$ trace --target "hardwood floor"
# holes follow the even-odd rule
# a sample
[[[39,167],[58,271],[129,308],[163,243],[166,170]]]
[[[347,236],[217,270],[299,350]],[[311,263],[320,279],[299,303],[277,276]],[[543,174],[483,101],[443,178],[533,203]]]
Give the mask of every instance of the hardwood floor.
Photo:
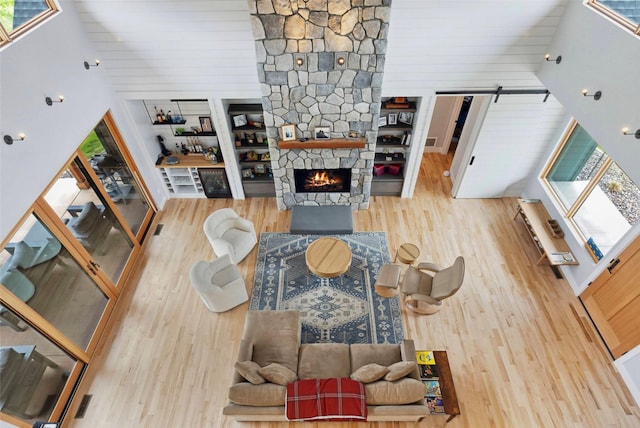
[[[450,197],[451,182],[441,173],[450,166],[450,157],[429,153],[424,160],[414,198],[372,197],[369,210],[354,212],[355,231],[386,231],[391,253],[403,242],[412,242],[422,250],[419,260],[447,265],[461,254],[466,260],[466,279],[460,292],[445,302],[444,308],[434,315],[420,316],[403,309],[406,336],[413,339],[418,349],[447,350],[462,412],[447,427],[639,427],[640,411],[626,388],[579,301],[565,280],[556,278],[548,266],[535,266],[537,254],[520,221],[512,221],[516,199],[476,200],[455,200]],[[288,231],[289,213],[277,210],[274,198],[255,198],[244,201],[171,199],[157,221],[165,225],[161,235],[148,237],[144,259],[135,282],[129,285],[111,319],[111,331],[104,339],[78,394],[93,394],[84,419],[68,419],[69,427],[294,427],[293,423],[238,423],[222,415],[248,302],[223,314],[209,313],[189,284],[189,269],[196,260],[213,258],[213,253],[202,231],[202,222],[211,211],[228,206],[253,221],[258,231]],[[257,252],[256,248],[239,266],[250,291]],[[427,418],[420,423],[374,423],[372,427],[441,426],[441,421]],[[357,427],[365,424],[345,423],[341,426]],[[312,423],[303,426],[330,426]]]

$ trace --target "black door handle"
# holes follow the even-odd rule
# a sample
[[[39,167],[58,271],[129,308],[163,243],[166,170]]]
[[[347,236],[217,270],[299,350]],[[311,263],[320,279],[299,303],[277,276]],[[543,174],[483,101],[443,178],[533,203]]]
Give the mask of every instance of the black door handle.
[[[610,273],[612,273],[612,270],[620,263],[620,259],[615,259],[607,268]]]
[[[473,155],[470,161],[469,165],[473,165],[475,159],[475,155],[474,157]]]

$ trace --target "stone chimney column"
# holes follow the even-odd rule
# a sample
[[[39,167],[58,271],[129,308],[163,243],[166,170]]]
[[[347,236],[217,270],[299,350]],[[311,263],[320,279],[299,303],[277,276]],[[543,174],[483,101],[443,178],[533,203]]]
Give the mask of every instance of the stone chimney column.
[[[262,90],[262,101],[279,209],[286,209],[294,205],[351,205],[353,209],[367,209],[368,205],[381,101],[381,91],[390,15],[391,0],[248,0],[257,57],[257,68]],[[314,127],[329,127],[331,138],[347,138],[350,132],[356,132],[367,141],[364,149],[295,149],[281,150],[278,146],[282,124],[296,124],[296,137],[312,139]],[[296,193],[293,168],[313,169],[348,168],[352,170],[351,190],[348,194]]]

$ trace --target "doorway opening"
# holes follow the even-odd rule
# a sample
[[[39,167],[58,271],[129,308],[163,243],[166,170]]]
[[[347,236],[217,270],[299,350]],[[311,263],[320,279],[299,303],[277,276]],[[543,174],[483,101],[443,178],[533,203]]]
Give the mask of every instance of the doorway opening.
[[[472,96],[465,96],[460,98],[462,98],[462,102],[455,124],[454,132],[450,141],[448,152],[455,152],[470,109],[473,98]]]
[[[424,148],[423,163],[428,163],[425,167],[429,169],[438,169],[437,173],[449,176],[455,153],[458,147],[463,130],[466,123],[473,100],[473,96],[465,96],[437,95],[433,112],[427,136],[427,141]]]

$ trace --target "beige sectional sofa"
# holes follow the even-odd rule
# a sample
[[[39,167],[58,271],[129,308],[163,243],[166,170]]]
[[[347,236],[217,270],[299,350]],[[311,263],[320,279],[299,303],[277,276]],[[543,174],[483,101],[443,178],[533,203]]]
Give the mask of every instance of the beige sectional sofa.
[[[243,337],[236,362],[243,363],[252,361],[262,368],[274,363],[281,365],[295,373],[297,379],[332,378],[349,377],[360,368],[373,363],[387,367],[402,361],[415,362],[415,349],[412,340],[405,340],[400,344],[338,344],[334,343],[300,344],[300,316],[298,311],[248,311]],[[410,363],[399,363],[394,366],[407,366],[411,372],[397,380],[389,381],[384,378],[364,384],[369,421],[417,421],[430,413],[423,403],[424,387],[420,380],[417,366]],[[286,386],[270,382],[255,384],[250,382],[235,369],[229,393],[229,403],[223,408],[223,413],[240,421],[285,421]]]

